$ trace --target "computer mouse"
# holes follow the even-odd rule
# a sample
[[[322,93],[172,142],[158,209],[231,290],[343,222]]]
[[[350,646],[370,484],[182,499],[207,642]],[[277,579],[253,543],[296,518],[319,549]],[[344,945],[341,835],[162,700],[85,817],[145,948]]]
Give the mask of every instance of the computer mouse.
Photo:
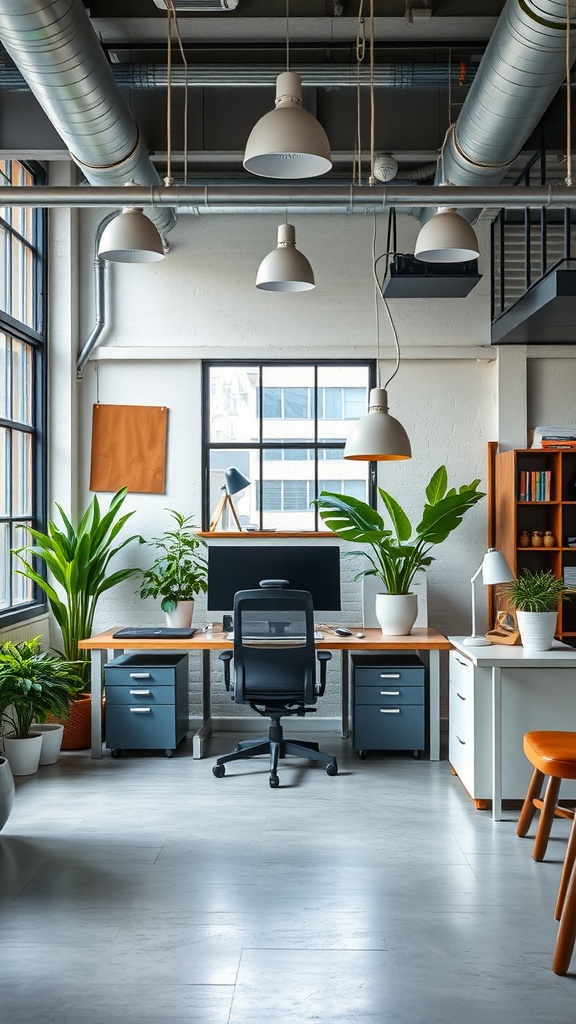
[[[365,638],[365,634],[361,632],[358,632],[355,634],[357,638]]]
[[[334,633],[340,636],[352,636],[351,630],[345,627],[334,627]]]

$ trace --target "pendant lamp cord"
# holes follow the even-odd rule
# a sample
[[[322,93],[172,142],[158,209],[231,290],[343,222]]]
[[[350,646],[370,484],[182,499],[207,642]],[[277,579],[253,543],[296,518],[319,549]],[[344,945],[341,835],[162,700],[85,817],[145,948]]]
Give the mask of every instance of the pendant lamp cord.
[[[289,73],[290,69],[290,32],[289,25],[290,21],[289,8],[289,0],[286,0],[286,69]]]
[[[567,0],[566,41],[566,48],[565,52],[566,60],[566,77],[567,99],[566,118],[567,116],[567,172],[565,182],[566,186],[572,186],[572,155],[571,132],[571,89],[570,70],[571,40],[570,36],[571,24],[571,5],[570,0]]]
[[[353,172],[353,184],[362,185],[362,151],[361,128],[361,83],[360,79],[361,69],[361,65],[365,58],[366,49],[365,42],[365,21],[362,15],[363,0],[360,0],[359,6],[358,23],[356,44],[356,135],[354,151]]]
[[[184,70],[183,136],[184,163],[183,172],[184,186],[188,180],[188,63],[186,57],[177,15],[174,7],[173,0],[165,0],[168,14],[167,23],[167,175],[164,181],[167,186],[172,185],[173,181],[171,164],[172,158],[172,141],[171,136],[172,114],[172,23],[174,26]]]
[[[370,35],[369,46],[370,68],[370,170],[369,185],[372,186],[376,185],[376,178],[374,172],[375,142],[375,100],[374,77],[374,0],[370,0]]]
[[[381,386],[380,381],[381,377],[380,368],[380,324],[378,298],[380,298],[384,306],[391,328],[394,340],[396,357],[395,367],[393,372],[386,382],[384,388],[388,386],[398,372],[400,364],[400,348],[398,336],[388,303],[384,295],[382,286],[378,278],[377,267],[378,261],[382,256],[376,257],[377,225],[377,220],[375,212],[373,218],[372,253],[372,263],[374,283],[376,333],[377,349],[377,387]],[[389,213],[389,225],[391,215]]]

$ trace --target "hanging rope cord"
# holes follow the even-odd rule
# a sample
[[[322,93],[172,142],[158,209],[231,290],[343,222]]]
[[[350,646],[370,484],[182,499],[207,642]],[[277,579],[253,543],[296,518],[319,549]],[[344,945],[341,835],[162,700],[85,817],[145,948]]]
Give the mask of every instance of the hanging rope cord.
[[[566,186],[572,186],[573,182],[572,177],[572,155],[571,132],[571,67],[570,63],[571,47],[571,0],[567,0],[566,41],[565,57],[566,63],[566,79],[567,99],[566,103],[567,131],[567,138],[566,142],[567,152],[567,171],[565,182]]]
[[[396,358],[394,371],[384,384],[384,389],[388,386],[398,372],[400,364],[400,348],[398,336],[394,322],[378,276],[378,263],[382,258],[386,258],[386,266],[387,268],[390,254],[391,211],[388,217],[388,235],[386,249],[387,250],[376,258],[377,227],[377,220],[376,213],[373,214],[372,259],[373,276],[375,284],[374,296],[375,300],[375,310],[377,350],[377,387],[381,387],[380,358],[380,320],[378,299],[380,298],[384,306],[392,332],[394,340]]]
[[[362,152],[361,129],[361,84],[360,79],[361,65],[365,58],[366,47],[365,42],[365,22],[362,16],[363,0],[360,0],[356,44],[356,134],[354,150],[353,173],[353,184],[362,185]]]
[[[164,180],[165,186],[173,185],[172,168],[172,140],[171,136],[172,114],[172,27],[174,26],[180,54],[184,68],[184,99],[183,114],[184,182],[186,186],[188,178],[188,66],[177,16],[172,0],[165,0],[167,11],[167,156],[167,174]]]

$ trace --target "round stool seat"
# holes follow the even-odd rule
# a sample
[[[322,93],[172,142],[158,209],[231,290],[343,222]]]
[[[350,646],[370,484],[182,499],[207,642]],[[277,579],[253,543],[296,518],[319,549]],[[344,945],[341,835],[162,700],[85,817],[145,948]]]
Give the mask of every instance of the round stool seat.
[[[534,731],[524,734],[523,745],[524,753],[533,766],[546,776],[564,779],[576,779],[576,732],[560,731]]]

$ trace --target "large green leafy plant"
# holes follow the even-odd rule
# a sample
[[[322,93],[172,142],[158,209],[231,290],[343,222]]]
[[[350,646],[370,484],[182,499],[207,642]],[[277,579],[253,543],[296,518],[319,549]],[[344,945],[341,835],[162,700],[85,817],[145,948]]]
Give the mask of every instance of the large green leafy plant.
[[[19,738],[25,738],[29,736],[33,722],[44,722],[49,715],[67,719],[71,703],[83,687],[82,663],[67,661],[55,652],[41,649],[39,636],[32,639],[16,642],[6,641],[0,647],[0,722],[7,727]]]
[[[24,567],[20,572],[35,582],[47,596],[52,612],[62,632],[64,655],[68,661],[88,660],[88,652],[78,651],[78,641],[91,636],[97,603],[102,594],[140,571],[137,567],[109,571],[110,562],[123,548],[135,541],[144,543],[144,539],[135,534],[116,543],[117,538],[134,512],[120,513],[127,494],[127,488],[122,488],[112,498],[106,512],[102,513],[96,494],[75,527],[60,506],[56,503],[62,522],[63,528],[50,519],[46,533],[32,529],[27,530],[36,543],[14,550]],[[35,568],[33,559],[41,560],[49,571],[47,580]]]
[[[175,609],[177,602],[194,600],[197,594],[207,592],[207,563],[201,551],[202,545],[207,545],[204,539],[198,535],[190,517],[169,509],[168,511],[176,523],[175,529],[166,531],[163,535],[152,539],[150,546],[160,552],[152,566],[143,572],[140,596],[144,599],[149,597],[156,598],[161,597],[161,609],[168,614]]]
[[[366,575],[374,575],[382,580],[389,594],[408,595],[415,573],[420,569],[428,567],[434,559],[430,552],[433,546],[442,543],[461,522],[464,514],[485,495],[478,490],[479,478],[458,489],[448,487],[447,467],[441,466],[434,473],[426,489],[426,500],[421,519],[414,531],[409,517],[396,500],[384,489],[378,487],[378,493],[390,519],[391,529],[386,527],[383,517],[368,504],[354,497],[323,491],[315,502],[324,523],[342,539],[368,545],[371,551],[363,552],[371,565],[356,575],[356,580]]]

